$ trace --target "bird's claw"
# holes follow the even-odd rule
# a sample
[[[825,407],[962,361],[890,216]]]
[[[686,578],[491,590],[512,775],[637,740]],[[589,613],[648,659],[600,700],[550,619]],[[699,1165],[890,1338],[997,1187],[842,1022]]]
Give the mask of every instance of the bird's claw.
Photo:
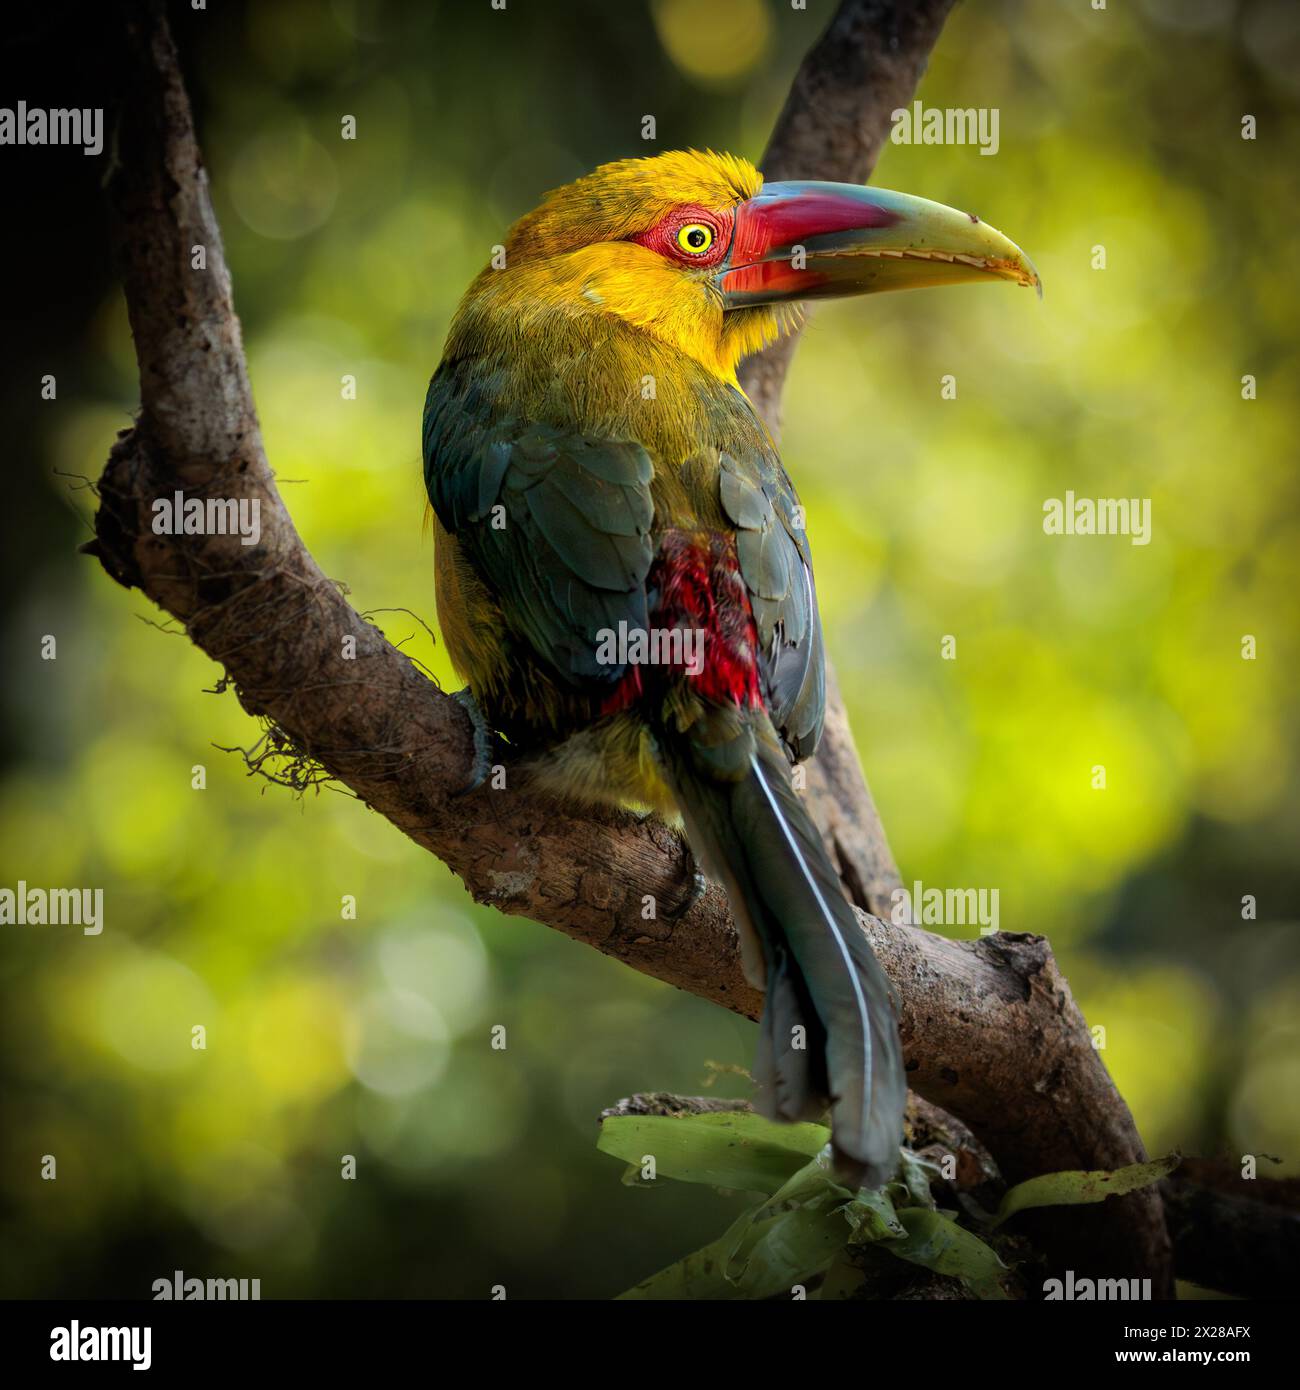
[[[495,737],[469,687],[452,693],[452,698],[465,709],[471,721],[473,732],[474,758],[466,785],[459,790],[455,795],[468,795],[484,785],[494,766]]]
[[[694,853],[689,843],[683,841],[684,857],[684,866],[689,877],[687,894],[681,904],[673,910],[663,914],[671,921],[677,921],[687,914],[708,890],[708,880],[700,868]]]

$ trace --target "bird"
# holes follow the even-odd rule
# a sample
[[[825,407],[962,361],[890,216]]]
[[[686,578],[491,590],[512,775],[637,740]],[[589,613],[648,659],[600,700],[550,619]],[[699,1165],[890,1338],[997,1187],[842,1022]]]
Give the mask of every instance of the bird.
[[[634,807],[682,826],[693,861],[724,889],[736,924],[745,978],[765,994],[753,1073],[758,1111],[782,1123],[830,1118],[831,1157],[837,1178],[852,1189],[884,1186],[898,1170],[907,1085],[892,993],[796,784],[795,769],[815,753],[825,720],[825,659],[806,516],[772,437],[738,382],[739,363],[798,324],[805,302],[905,288],[998,279],[1042,290],[1036,268],[1015,244],[973,214],[872,186],[812,181],[767,182],[748,160],[712,151],[684,150],[610,162],[552,192],[514,224],[458,304],[422,416],[424,477],[433,517],[437,620],[476,728],[476,786],[488,773],[494,740],[504,740],[531,788],[572,804]]]

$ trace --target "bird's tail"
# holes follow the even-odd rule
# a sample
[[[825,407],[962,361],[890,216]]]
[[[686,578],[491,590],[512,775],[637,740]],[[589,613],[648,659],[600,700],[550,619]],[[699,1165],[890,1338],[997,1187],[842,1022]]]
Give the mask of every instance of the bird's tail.
[[[660,760],[682,812],[692,849],[727,892],[740,931],[746,976],[766,993],[755,1072],[759,1108],[771,1118],[787,1121],[816,1119],[831,1107],[832,1141],[838,1171],[852,1186],[878,1187],[894,1175],[898,1162],[906,1088],[898,1031],[885,977],[840,888],[839,880],[816,827],[793,789],[788,762],[765,712],[730,709],[695,721],[687,730],[663,726],[655,733]]]

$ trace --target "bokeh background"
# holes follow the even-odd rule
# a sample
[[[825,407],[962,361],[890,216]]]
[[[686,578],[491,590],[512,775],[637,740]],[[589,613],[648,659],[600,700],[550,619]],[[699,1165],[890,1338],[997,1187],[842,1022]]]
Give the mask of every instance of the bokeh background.
[[[886,296],[819,309],[788,381],[784,453],[808,508],[827,629],[868,775],[908,883],[997,888],[1003,929],[1047,932],[1152,1150],[1270,1154],[1300,1173],[1300,959],[1297,950],[1297,302],[1300,9],[1281,0],[1004,1],[959,7],[920,88],[926,105],[999,108],[1001,147],[887,146],[875,181],[977,211],[1032,253],[1046,281],[1044,302],[1003,286]],[[263,1296],[529,1297],[610,1296],[719,1231],[726,1203],[694,1188],[634,1193],[595,1146],[597,1111],[636,1089],[743,1094],[754,1028],[537,926],[475,907],[450,872],[343,793],[295,796],[248,776],[239,753],[260,737],[211,663],[74,548],[88,536],[92,480],[138,399],[126,312],[108,263],[98,185],[105,164],[74,151],[5,149],[4,469],[0,883],[103,887],[106,931],[0,927],[0,1293],[142,1297],[167,1274],[260,1277]],[[305,541],[363,609],[409,608],[433,623],[432,545],[423,530],[418,428],[423,394],[458,296],[514,219],[550,188],[607,159],[695,144],[758,157],[797,62],[829,17],[829,0],[709,0],[381,3],[266,0],[174,15],[234,282],[268,452]],[[97,105],[110,13],[52,3],[8,18],[3,93],[38,105]],[[1042,504],[1065,494],[1151,498],[1152,543],[1044,535]],[[410,615],[381,611],[375,619],[454,688],[445,654]],[[40,1180],[41,1154],[58,1156],[58,1181]],[[358,1181],[340,1181],[342,1154],[357,1156]],[[508,1027],[508,1051],[489,1049],[492,1025]],[[57,401],[39,399],[43,373],[57,375]]]

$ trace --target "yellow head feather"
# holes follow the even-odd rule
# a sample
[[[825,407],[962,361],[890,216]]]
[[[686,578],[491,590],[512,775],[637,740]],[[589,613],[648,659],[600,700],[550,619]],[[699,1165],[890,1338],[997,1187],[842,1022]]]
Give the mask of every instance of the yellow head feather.
[[[760,191],[763,177],[748,161],[725,154],[687,150],[605,164],[575,182],[550,192],[539,207],[515,223],[505,242],[505,268],[483,271],[469,291],[454,322],[448,349],[450,356],[487,338],[507,338],[520,349],[530,337],[552,355],[564,320],[579,316],[611,316],[694,359],[719,379],[734,384],[737,362],[779,333],[778,317],[765,307],[724,313],[720,297],[702,270],[674,263],[629,239],[650,229],[675,207],[691,203],[724,213]]]
[[[688,150],[608,163],[570,184],[549,192],[539,207],[514,225],[506,242],[506,260],[556,256],[596,241],[619,241],[653,227],[671,208],[688,202],[722,210],[756,195],[762,186],[762,176],[748,161],[726,154]]]

